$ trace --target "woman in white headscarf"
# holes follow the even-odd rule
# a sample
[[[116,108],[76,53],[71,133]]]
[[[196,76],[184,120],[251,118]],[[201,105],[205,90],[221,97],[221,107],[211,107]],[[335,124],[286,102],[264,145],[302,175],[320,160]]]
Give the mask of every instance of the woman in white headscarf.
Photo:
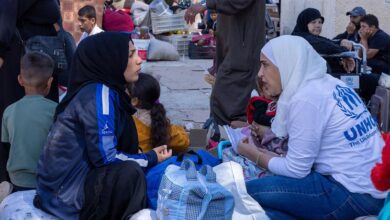
[[[247,188],[250,195],[259,202],[272,219],[352,219],[362,215],[377,214],[382,206],[387,193],[376,191],[370,179],[370,172],[375,163],[380,161],[380,154],[384,143],[376,124],[364,104],[352,89],[348,87],[341,81],[326,74],[326,62],[312,47],[306,40],[297,36],[283,36],[272,40],[263,47],[260,60],[262,65],[258,74],[264,95],[277,99],[277,113],[271,127],[272,131],[279,137],[289,137],[287,154],[282,156],[273,153],[266,150],[259,150],[250,144],[244,138],[238,146],[238,152],[254,161],[260,166],[269,170],[275,175],[254,180],[247,183]]]

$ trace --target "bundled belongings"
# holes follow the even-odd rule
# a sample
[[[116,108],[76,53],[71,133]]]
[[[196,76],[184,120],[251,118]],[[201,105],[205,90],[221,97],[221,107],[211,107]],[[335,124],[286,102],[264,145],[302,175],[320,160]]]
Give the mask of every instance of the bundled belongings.
[[[196,168],[199,169],[203,166],[207,165],[213,167],[219,164],[219,160],[204,150],[198,150],[196,153],[192,151],[188,151],[187,154],[179,154],[179,156],[174,156],[168,159],[149,170],[146,175],[147,183],[147,189],[148,201],[150,208],[155,209],[157,208],[157,200],[159,187],[165,171],[169,165],[175,165],[180,166],[183,160],[190,160],[194,162]]]
[[[151,39],[150,42],[148,49],[147,56],[147,60],[154,61],[176,61],[180,59],[180,56],[178,52],[175,48],[174,46],[169,43],[155,39]]]
[[[191,41],[189,45],[189,52],[188,54],[190,59],[213,59],[215,55],[216,51],[216,47],[215,46],[216,44],[214,36],[211,34],[204,34],[202,35],[193,35]]]
[[[157,215],[160,220],[173,219],[202,219],[225,220],[231,220],[234,208],[234,196],[216,181],[216,174],[210,166],[203,166],[199,172],[196,169],[194,163],[190,160],[184,160],[180,167],[175,165],[168,166],[163,177],[158,193],[158,202]]]
[[[157,35],[156,37],[160,40],[167,42],[171,44],[175,47],[178,52],[180,56],[188,56],[188,52],[189,44],[191,40],[191,35],[183,34],[174,34],[172,35]]]
[[[106,8],[103,15],[103,29],[106,31],[127,32],[131,32],[134,30],[134,26],[133,21],[130,15],[124,11],[120,10],[115,10],[110,8]]]
[[[131,9],[131,13],[133,21],[135,26],[150,26],[150,18],[149,5],[148,5],[143,2],[139,1],[136,1],[132,4]]]

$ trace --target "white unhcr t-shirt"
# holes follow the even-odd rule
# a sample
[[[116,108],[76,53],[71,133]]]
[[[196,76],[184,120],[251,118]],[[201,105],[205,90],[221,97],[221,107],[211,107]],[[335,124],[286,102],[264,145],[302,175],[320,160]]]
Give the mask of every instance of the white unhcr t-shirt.
[[[330,175],[350,191],[354,193],[368,193],[376,198],[386,198],[386,192],[380,192],[374,188],[370,176],[371,171],[374,165],[381,160],[381,153],[384,143],[374,120],[364,104],[354,91],[341,81],[327,74],[324,78],[311,81],[306,85],[299,89],[298,93],[293,96],[288,111],[287,121],[289,138],[288,147],[288,152],[285,158],[272,158],[269,163],[269,170],[275,174],[298,178],[302,178],[309,174],[312,168],[317,172],[324,175]]]

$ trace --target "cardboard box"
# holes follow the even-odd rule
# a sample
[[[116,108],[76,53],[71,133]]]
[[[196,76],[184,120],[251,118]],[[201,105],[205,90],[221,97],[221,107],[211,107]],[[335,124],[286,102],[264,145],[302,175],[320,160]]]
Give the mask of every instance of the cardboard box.
[[[208,130],[206,129],[191,129],[189,134],[190,142],[190,148],[200,148],[205,149],[208,143],[207,142],[207,134]]]

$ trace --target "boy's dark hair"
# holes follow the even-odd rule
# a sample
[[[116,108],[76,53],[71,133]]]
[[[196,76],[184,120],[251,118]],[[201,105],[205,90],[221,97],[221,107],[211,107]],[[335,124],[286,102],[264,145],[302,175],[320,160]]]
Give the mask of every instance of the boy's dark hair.
[[[210,9],[209,11],[208,9],[208,13],[211,14],[209,15],[214,14],[218,12],[215,10]]]
[[[366,15],[362,18],[360,22],[362,22],[366,23],[370,26],[376,26],[374,27],[379,28],[379,23],[378,19],[375,15],[369,14]]]
[[[170,138],[170,122],[166,115],[166,111],[163,105],[159,103],[160,91],[160,86],[158,81],[152,76],[144,73],[140,73],[139,78],[135,83],[130,86],[128,86],[128,90],[132,98],[138,98],[140,104],[139,108],[143,109],[150,110],[151,120],[151,143],[150,143],[153,148],[163,145],[168,145]]]
[[[42,52],[29,52],[24,55],[21,60],[21,75],[23,79],[28,85],[40,88],[47,86],[47,82],[52,75],[54,70],[54,62],[52,58],[48,55]]]
[[[94,7],[90,5],[85,5],[84,7],[80,8],[78,12],[78,16],[83,17],[85,16],[86,17],[89,19],[95,18],[96,21],[96,11]]]

